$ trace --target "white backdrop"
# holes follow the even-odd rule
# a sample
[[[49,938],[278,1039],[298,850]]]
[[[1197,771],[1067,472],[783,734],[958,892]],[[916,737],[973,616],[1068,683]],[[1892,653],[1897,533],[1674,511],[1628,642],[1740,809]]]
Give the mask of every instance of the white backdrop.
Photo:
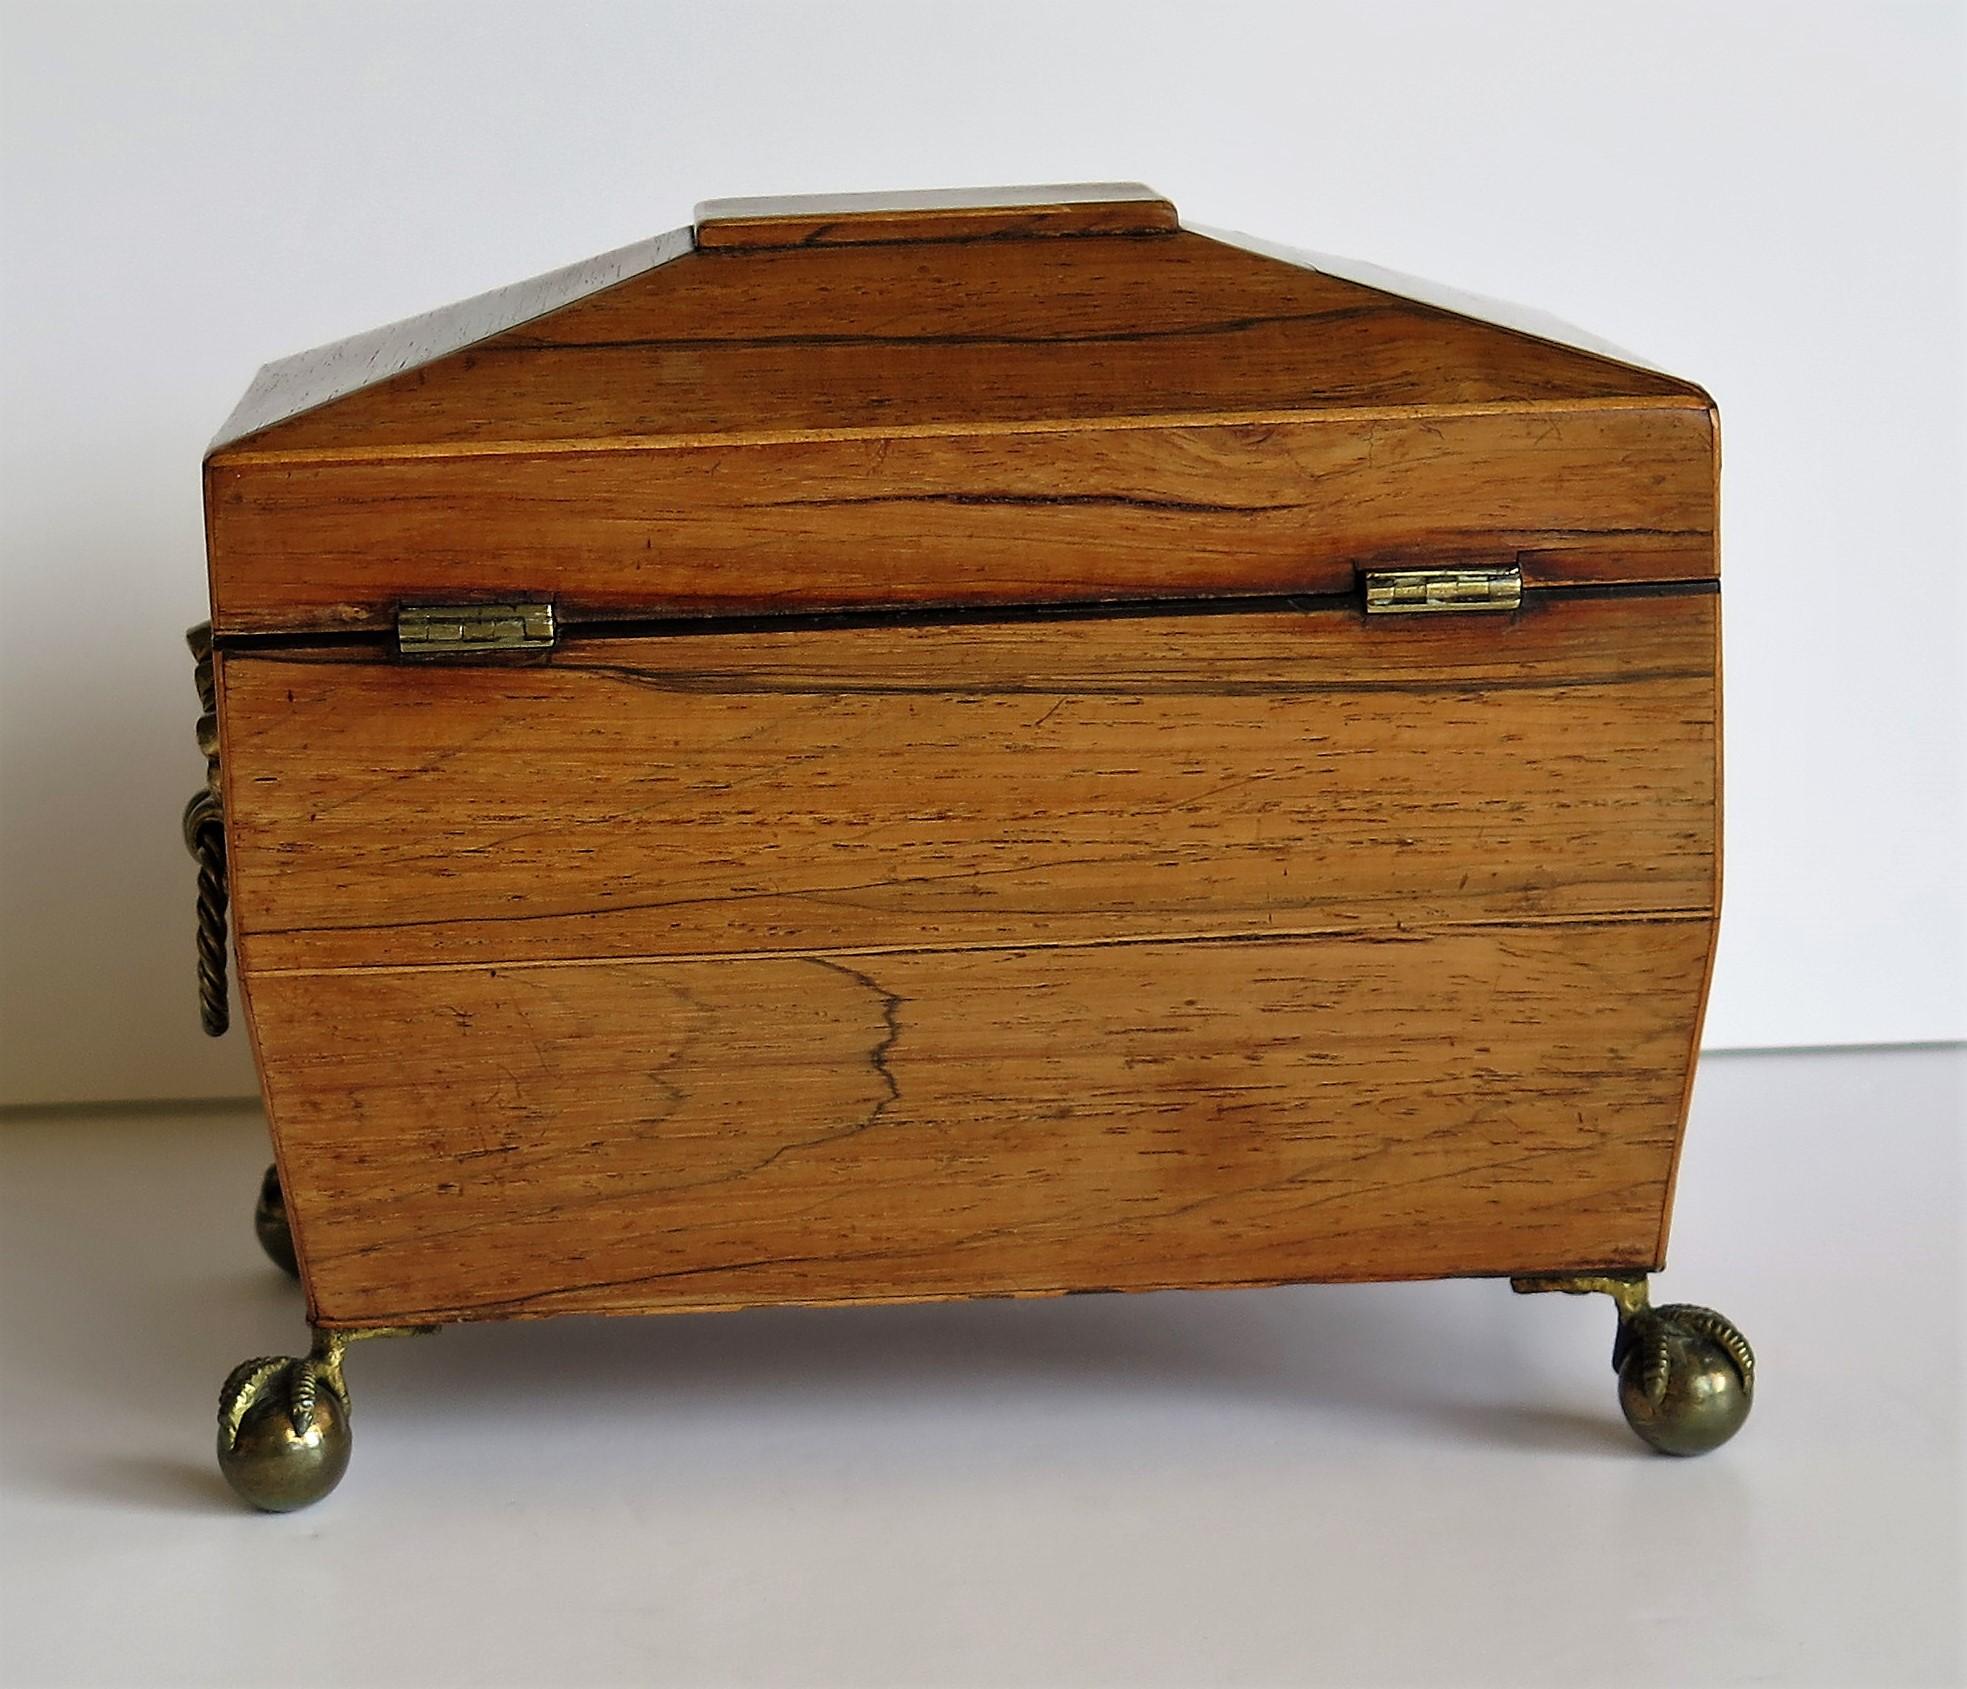
[[[1708,1043],[1723,1047],[1921,1040],[1967,1036],[1963,889],[1963,538],[1963,11],[1958,5],[1190,4],[347,4],[248,4],[7,5],[0,31],[4,644],[2,1102],[203,1096],[251,1089],[242,1037],[208,1046],[195,1025],[189,867],[177,812],[202,775],[183,627],[204,615],[198,457],[257,363],[601,251],[687,220],[693,201],[715,195],[1141,177],[1200,222],[1373,262],[1548,310],[1708,386],[1723,411],[1729,876]]]

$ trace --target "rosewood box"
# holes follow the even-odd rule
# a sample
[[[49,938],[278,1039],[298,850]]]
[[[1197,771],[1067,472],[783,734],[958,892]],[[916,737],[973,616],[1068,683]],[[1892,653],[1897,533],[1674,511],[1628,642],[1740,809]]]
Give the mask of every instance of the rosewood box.
[[[348,1459],[344,1346],[362,1334],[480,1319],[1479,1275],[1615,1295],[1625,1411],[1654,1445],[1684,1453],[1724,1440],[1748,1408],[1753,1360],[1719,1315],[1646,1303],[1646,1275],[1661,1264],[1719,907],[1717,445],[1714,405],[1692,384],[1191,229],[1142,187],[708,204],[692,227],[262,370],[205,460],[212,624],[199,646],[213,782],[192,805],[208,1026],[223,1028],[228,897],[239,992],[275,1144],[260,1231],[305,1285],[313,1352],[240,1367],[221,1402],[220,1458],[248,1500],[284,1508],[325,1492]]]

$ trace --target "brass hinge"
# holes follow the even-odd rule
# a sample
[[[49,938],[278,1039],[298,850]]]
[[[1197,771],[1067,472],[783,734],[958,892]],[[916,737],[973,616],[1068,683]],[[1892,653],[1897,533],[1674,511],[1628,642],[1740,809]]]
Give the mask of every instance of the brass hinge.
[[[1507,611],[1519,608],[1522,598],[1522,574],[1517,564],[1487,567],[1442,567],[1372,571],[1365,573],[1365,606],[1368,614],[1482,611]]]
[[[556,640],[554,606],[546,601],[403,606],[397,613],[397,638],[400,653],[407,657],[475,655],[551,648]]]

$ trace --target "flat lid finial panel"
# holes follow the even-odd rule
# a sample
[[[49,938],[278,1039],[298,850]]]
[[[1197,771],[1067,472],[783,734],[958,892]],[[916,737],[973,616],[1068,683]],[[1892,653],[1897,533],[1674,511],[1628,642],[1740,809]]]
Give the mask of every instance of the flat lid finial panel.
[[[1180,228],[1174,204],[1140,183],[1097,183],[896,192],[892,193],[716,199],[698,205],[695,215],[696,247],[706,251],[993,238],[1166,234]]]

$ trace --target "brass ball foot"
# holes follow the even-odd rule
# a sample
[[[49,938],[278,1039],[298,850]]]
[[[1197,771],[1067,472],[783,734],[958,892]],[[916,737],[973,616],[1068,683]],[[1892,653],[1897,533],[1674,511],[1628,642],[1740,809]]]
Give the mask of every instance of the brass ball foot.
[[[1731,1323],[1709,1308],[1678,1304],[1644,1308],[1621,1323],[1613,1361],[1619,1373],[1619,1400],[1632,1430],[1655,1450],[1669,1455],[1688,1456],[1709,1452],[1730,1440],[1746,1420],[1753,1398],[1754,1357],[1746,1341]]]
[[[340,1346],[330,1340],[305,1359],[269,1358],[245,1362],[228,1377],[219,1396],[218,1466],[235,1493],[254,1507],[271,1512],[293,1511],[323,1498],[337,1486],[348,1466],[352,1444],[349,1401],[340,1370]]]
[[[1747,1420],[1756,1380],[1754,1354],[1738,1329],[1714,1310],[1688,1304],[1650,1305],[1648,1278],[1641,1272],[1604,1272],[1521,1275],[1510,1280],[1518,1293],[1607,1294],[1619,1312],[1612,1361],[1619,1378],[1619,1397],[1627,1422],[1641,1439],[1659,1452],[1680,1456],[1704,1454],[1726,1443]]]
[[[277,1167],[269,1166],[264,1174],[254,1212],[254,1231],[268,1258],[290,1276],[298,1278],[299,1270]]]

